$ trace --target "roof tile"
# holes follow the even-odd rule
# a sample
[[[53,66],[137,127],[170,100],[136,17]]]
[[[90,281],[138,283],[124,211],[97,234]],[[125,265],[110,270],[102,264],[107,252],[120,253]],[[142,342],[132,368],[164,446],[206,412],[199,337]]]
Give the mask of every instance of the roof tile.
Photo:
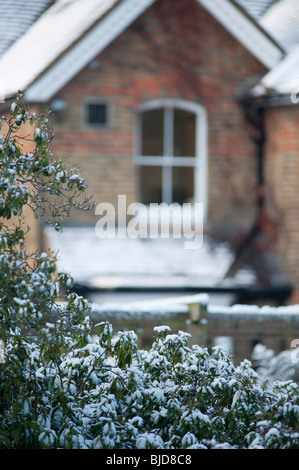
[[[28,30],[28,29],[35,21],[55,0],[1,0],[0,5],[0,30],[2,34],[0,36],[0,56],[24,33]]]

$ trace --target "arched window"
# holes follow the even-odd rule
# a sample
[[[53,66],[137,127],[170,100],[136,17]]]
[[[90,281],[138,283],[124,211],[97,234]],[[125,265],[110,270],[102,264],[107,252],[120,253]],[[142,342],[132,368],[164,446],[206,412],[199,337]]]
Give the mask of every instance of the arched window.
[[[207,123],[205,109],[200,105],[182,100],[163,99],[151,101],[142,105],[138,109],[137,138],[137,146],[135,154],[135,160],[139,168],[139,190],[140,202],[145,204],[166,202],[168,204],[175,202],[182,204],[188,202],[202,202],[204,206],[204,212],[206,212],[207,172]]]

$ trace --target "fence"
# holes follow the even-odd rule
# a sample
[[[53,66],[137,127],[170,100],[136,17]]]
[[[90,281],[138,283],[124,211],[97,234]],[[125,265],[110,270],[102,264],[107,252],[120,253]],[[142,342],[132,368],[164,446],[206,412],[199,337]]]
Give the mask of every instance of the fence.
[[[207,293],[188,296],[160,299],[152,301],[131,303],[126,305],[110,305],[94,306],[92,315],[94,319],[104,318],[106,313],[110,315],[127,312],[131,317],[143,315],[144,319],[153,318],[157,320],[160,314],[163,319],[165,314],[184,314],[188,320],[187,325],[187,330],[192,336],[191,343],[203,346],[212,346],[226,339],[236,361],[246,358],[250,358],[253,348],[257,343],[261,343],[278,353],[283,350],[289,349],[293,340],[299,338],[299,305],[279,307],[266,306],[260,307],[253,305],[236,305],[229,307],[211,305]]]

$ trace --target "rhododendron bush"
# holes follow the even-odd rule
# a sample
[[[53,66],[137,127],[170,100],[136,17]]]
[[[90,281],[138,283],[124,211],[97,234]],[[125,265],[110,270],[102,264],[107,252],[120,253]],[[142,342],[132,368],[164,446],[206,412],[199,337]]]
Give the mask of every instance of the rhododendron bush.
[[[299,397],[297,385],[291,381],[267,384],[257,375],[248,359],[236,367],[229,355],[219,349],[209,350],[198,346],[189,346],[188,334],[180,331],[174,334],[167,326],[155,327],[153,346],[148,350],[138,349],[135,331],[114,332],[111,324],[107,322],[98,323],[96,340],[91,334],[90,314],[91,306],[86,300],[69,291],[62,302],[57,302],[57,298],[62,296],[61,285],[68,290],[73,284],[68,276],[57,273],[55,259],[47,253],[28,253],[22,216],[25,205],[29,205],[36,215],[44,218],[59,231],[63,218],[73,206],[86,207],[74,201],[86,188],[77,170],[67,170],[62,161],[55,159],[49,148],[51,137],[48,118],[30,115],[18,96],[11,108],[11,116],[2,119],[3,127],[0,148],[0,214],[1,220],[0,247],[0,338],[4,347],[3,358],[0,363],[0,448],[159,449],[258,448],[299,448]],[[26,123],[35,126],[32,139],[33,151],[27,154],[23,148],[22,127]]]

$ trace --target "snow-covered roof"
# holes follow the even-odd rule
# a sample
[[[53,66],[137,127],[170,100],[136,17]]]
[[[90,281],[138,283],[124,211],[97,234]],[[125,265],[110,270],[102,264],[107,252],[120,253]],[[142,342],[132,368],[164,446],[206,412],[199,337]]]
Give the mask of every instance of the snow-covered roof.
[[[236,0],[236,2],[242,6],[251,16],[257,20],[266,12],[269,7],[278,1],[279,0]]]
[[[283,45],[286,50],[290,51],[299,44],[299,4],[298,0],[279,0],[272,5],[260,19],[260,24],[275,37],[278,42]]]
[[[289,104],[298,104],[299,88],[299,45],[291,51],[279,64],[267,73],[256,87],[252,90],[252,94],[258,96],[265,95],[265,96],[273,94],[278,95],[287,95]]]
[[[227,271],[233,260],[233,256],[226,244],[213,244],[207,238],[200,249],[192,250],[184,249],[184,239],[160,239],[140,238],[134,239],[127,237],[97,239],[94,227],[65,227],[62,233],[55,232],[51,227],[46,233],[51,247],[56,253],[58,249],[58,265],[59,269],[72,275],[76,283],[99,289],[112,289],[128,287],[146,288],[178,288],[208,286],[214,286],[220,282]],[[253,282],[251,277],[248,282]]]
[[[1,77],[4,82],[5,95],[10,96],[20,89],[23,90],[30,84],[62,54],[70,47],[97,21],[112,7],[116,4],[118,0],[56,0],[56,2],[28,29],[26,33],[19,38],[6,52],[0,60]]]
[[[271,96],[284,95],[288,98],[283,100],[284,104],[298,103],[299,79],[299,4],[298,0],[276,0],[266,11],[259,20],[259,22],[265,30],[272,34],[287,52],[286,56],[271,69],[251,91],[252,96],[258,97],[263,96]],[[241,2],[246,0],[237,0]]]
[[[7,97],[14,95],[19,89],[27,91],[27,101],[47,101],[65,84],[72,78],[150,6],[156,0],[98,0],[58,0],[6,51],[0,59],[1,80]],[[269,68],[276,64],[283,57],[283,51],[256,23],[247,16],[229,0],[196,0],[205,8],[264,64]]]
[[[122,238],[97,238],[94,227],[82,227],[66,226],[61,234],[50,228],[46,229],[46,234],[51,248],[58,253],[58,268],[62,271],[71,274],[78,285],[93,289],[150,289],[173,289],[186,290],[190,288],[203,289],[208,288],[212,289],[220,287],[229,292],[229,289],[248,288],[256,286],[273,287],[277,288],[286,284],[286,280],[277,262],[266,253],[267,260],[260,251],[257,255],[253,245],[237,264],[233,270],[229,270],[235,260],[235,256],[228,243],[218,242],[208,236],[204,236],[202,246],[197,249],[185,249],[184,238],[130,238],[126,236]]]
[[[24,33],[28,30],[28,29],[40,16],[53,2],[55,0],[1,0],[0,5],[0,29],[1,33],[0,40],[0,56]]]

